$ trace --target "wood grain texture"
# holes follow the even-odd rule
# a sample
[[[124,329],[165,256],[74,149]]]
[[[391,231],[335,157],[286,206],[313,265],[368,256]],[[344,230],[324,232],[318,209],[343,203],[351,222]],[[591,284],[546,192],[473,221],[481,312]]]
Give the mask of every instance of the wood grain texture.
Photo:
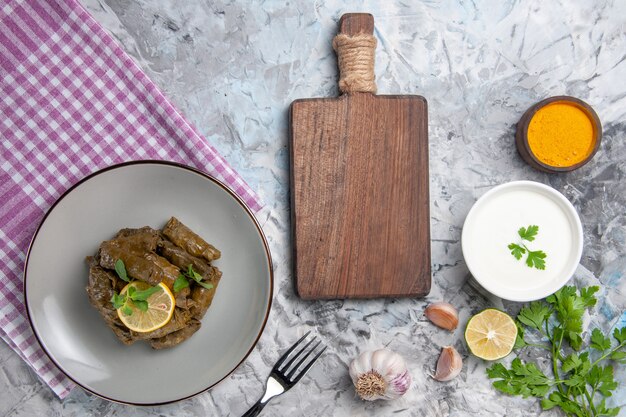
[[[429,292],[431,281],[427,111],[427,101],[421,96],[378,96],[367,93],[352,93],[337,98],[296,100],[292,103],[290,115],[291,209],[297,293],[304,299],[422,296]]]
[[[290,107],[291,211],[294,254],[294,269],[297,293],[304,299],[421,296],[429,294],[431,282],[427,107],[426,99],[419,96],[377,96],[367,92],[351,92],[336,98],[295,100]],[[371,14],[351,13],[343,15],[339,22],[339,32],[350,37],[374,32],[374,20]],[[355,68],[349,65],[345,69]]]
[[[374,19],[372,15],[367,13],[348,13],[341,16],[339,23],[339,28],[338,32],[352,36],[357,35],[360,33],[369,34],[373,34],[374,30]]]

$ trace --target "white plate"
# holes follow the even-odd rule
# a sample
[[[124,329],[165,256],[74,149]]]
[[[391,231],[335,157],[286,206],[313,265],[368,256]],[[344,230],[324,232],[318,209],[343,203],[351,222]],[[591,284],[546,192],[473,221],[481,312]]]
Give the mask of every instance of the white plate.
[[[261,334],[270,311],[273,283],[270,253],[260,226],[244,203],[221,183],[205,174],[184,166],[166,162],[146,161],[113,166],[87,177],[63,195],[45,216],[32,241],[25,267],[25,293],[28,315],[37,338],[54,363],[75,382],[92,393],[113,401],[142,405],[163,404],[193,396],[212,387],[236,369],[252,350]],[[102,241],[110,238],[121,228],[147,226],[161,228],[171,216],[175,216],[201,236],[221,250],[223,257],[213,263],[223,272],[213,303],[202,321],[201,329],[188,340],[174,348],[156,351],[141,341],[127,347],[118,340],[89,302],[85,290],[89,273],[84,257],[94,254]]]
[[[502,298],[514,301],[529,301],[543,298],[553,293],[563,286],[572,276],[580,261],[583,247],[583,234],[580,219],[574,207],[562,194],[550,187],[540,183],[528,181],[516,181],[497,186],[482,196],[474,205],[468,214],[463,227],[462,238],[462,250],[467,265],[474,278],[488,291]],[[525,244],[528,250],[536,251],[541,250],[547,254],[544,271],[525,264],[526,254],[519,260],[514,257],[508,247],[510,243]],[[533,241],[523,241],[518,234],[519,228],[538,225],[540,229]]]

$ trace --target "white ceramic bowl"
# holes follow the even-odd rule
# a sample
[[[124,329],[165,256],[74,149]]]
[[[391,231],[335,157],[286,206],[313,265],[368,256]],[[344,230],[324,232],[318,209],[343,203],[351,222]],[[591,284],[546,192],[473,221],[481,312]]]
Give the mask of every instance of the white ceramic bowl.
[[[462,250],[467,265],[472,275],[486,290],[499,297],[513,301],[529,301],[543,298],[553,293],[563,286],[573,275],[580,261],[583,245],[583,234],[580,219],[574,207],[562,194],[550,187],[540,183],[528,181],[516,181],[497,186],[486,193],[474,204],[467,216],[463,227],[462,238]],[[534,251],[543,250],[546,254],[544,270],[526,265],[527,252],[518,261],[507,246],[512,243],[523,245],[529,250]],[[538,225],[539,230],[533,241],[524,241],[518,233],[519,228]]]
[[[44,350],[63,372],[83,388],[106,399],[130,404],[149,405],[168,403],[195,395],[215,385],[239,366],[252,350],[260,336],[270,311],[273,283],[271,258],[265,238],[259,224],[240,198],[218,181],[194,169],[173,163],[143,161],[114,166],[95,173],[80,182],[60,198],[46,215],[33,238],[25,269],[25,295],[28,314],[34,331]],[[213,263],[223,272],[213,303],[203,319],[201,329],[188,340],[175,347],[156,351],[141,341],[127,347],[117,339],[96,310],[89,304],[85,289],[89,275],[85,257],[94,254],[102,241],[111,238],[120,228],[148,226],[161,228],[170,216],[175,216],[222,251],[222,257]]]

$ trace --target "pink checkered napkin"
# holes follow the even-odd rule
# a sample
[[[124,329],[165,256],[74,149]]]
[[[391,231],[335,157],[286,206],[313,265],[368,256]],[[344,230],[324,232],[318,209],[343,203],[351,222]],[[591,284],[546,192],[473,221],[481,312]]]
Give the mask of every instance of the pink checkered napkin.
[[[1,79],[0,110],[0,148],[2,152],[0,165],[0,335],[62,399],[68,394],[73,385],[50,361],[38,344],[26,317],[22,286],[22,271],[29,242],[43,215],[61,194],[80,179],[101,168],[128,160],[161,159],[182,162],[206,171],[230,186],[255,212],[261,208],[258,197],[211,146],[186,121],[133,61],[75,0],[11,0],[0,5],[0,75]]]

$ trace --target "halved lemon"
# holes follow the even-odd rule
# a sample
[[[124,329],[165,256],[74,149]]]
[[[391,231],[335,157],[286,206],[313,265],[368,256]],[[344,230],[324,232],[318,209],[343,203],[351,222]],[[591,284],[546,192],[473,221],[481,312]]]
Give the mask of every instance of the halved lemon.
[[[123,312],[121,308],[117,309],[117,314],[120,319],[130,330],[138,332],[151,332],[164,326],[171,320],[175,306],[175,300],[173,295],[167,286],[160,282],[162,290],[152,294],[147,299],[148,308],[145,312],[137,308],[131,300],[126,304],[132,309],[132,314],[128,315]],[[125,286],[119,294],[126,294],[128,290],[131,286],[140,291],[145,290],[151,286],[147,283],[140,281],[133,281]]]
[[[501,311],[494,309],[487,309],[470,318],[466,326],[465,335],[466,342],[471,352],[478,357],[487,360],[495,360],[500,359],[508,355],[513,350],[517,335],[517,328],[513,319],[507,314]]]

